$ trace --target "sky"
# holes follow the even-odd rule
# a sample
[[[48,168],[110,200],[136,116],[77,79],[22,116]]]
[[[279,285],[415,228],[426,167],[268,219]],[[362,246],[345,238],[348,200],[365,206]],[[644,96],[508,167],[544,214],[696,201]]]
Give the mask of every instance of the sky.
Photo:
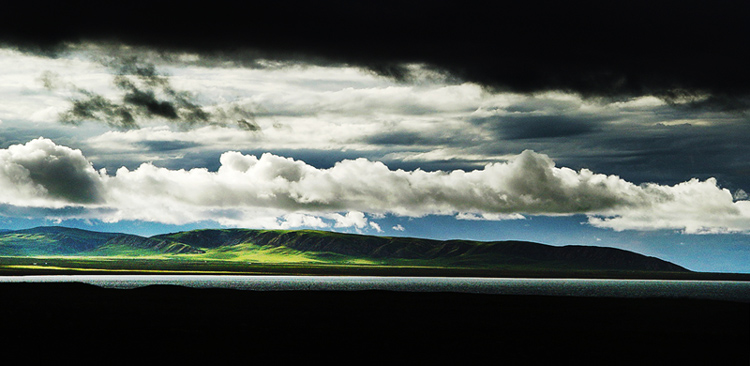
[[[55,225],[147,235],[201,228],[230,227],[288,229],[307,228],[376,235],[487,240],[526,240],[555,245],[591,245],[615,247],[655,256],[697,271],[750,273],[750,144],[750,74],[741,57],[748,5],[741,2],[710,4],[689,2],[527,2],[484,9],[486,3],[398,2],[339,2],[236,5],[222,0],[199,6],[137,1],[116,7],[99,1],[72,4],[42,3],[8,5],[7,14],[20,14],[0,24],[0,229]]]

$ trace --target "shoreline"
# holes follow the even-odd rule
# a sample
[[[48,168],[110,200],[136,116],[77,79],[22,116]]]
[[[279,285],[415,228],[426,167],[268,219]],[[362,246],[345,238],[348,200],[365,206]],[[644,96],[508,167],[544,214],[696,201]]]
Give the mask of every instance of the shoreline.
[[[189,275],[284,275],[307,276],[368,276],[391,277],[397,276],[418,277],[467,277],[490,278],[571,278],[588,279],[681,280],[716,281],[750,281],[750,274],[742,273],[696,272],[617,271],[609,270],[518,270],[494,269],[419,267],[357,266],[323,265],[299,265],[295,264],[251,266],[238,270],[154,269],[117,269],[56,267],[39,265],[35,266],[19,266],[0,264],[0,276],[57,275]]]
[[[0,276],[0,286],[19,284],[45,284],[49,285],[78,283],[98,286],[104,288],[127,289],[166,285],[206,289],[226,289],[260,291],[362,291],[375,290],[409,292],[438,292],[525,296],[550,296],[616,298],[680,298],[739,302],[750,304],[750,281],[631,279],[533,278],[442,277],[375,276],[355,275],[343,276],[255,275],[176,275],[172,274],[146,275],[69,275]]]

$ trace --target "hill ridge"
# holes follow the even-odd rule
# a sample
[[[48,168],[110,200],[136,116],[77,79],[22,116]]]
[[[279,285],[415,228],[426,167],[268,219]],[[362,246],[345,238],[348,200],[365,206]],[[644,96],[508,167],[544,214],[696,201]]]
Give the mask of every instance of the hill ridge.
[[[676,264],[657,258],[618,248],[578,245],[556,246],[528,241],[511,240],[499,241],[476,241],[460,239],[441,240],[411,237],[380,236],[316,230],[274,230],[233,228],[229,229],[200,229],[155,235],[148,237],[122,233],[107,233],[57,226],[47,226],[14,231],[0,232],[0,255],[155,255],[189,255],[181,258],[203,258],[227,260],[241,260],[252,254],[256,259],[260,255],[275,255],[278,260],[298,260],[310,263],[327,263],[334,259],[348,263],[365,260],[375,264],[394,265],[413,264],[440,267],[495,268],[516,268],[620,270],[639,270],[684,272],[689,270]]]
[[[599,269],[630,269],[634,268],[652,270],[687,271],[685,268],[659,258],[645,255],[622,249],[606,247],[577,245],[556,246],[528,241],[509,240],[505,241],[477,241],[458,239],[443,240],[408,237],[395,237],[331,232],[316,230],[267,230],[245,229],[201,229],[155,236],[151,238],[170,239],[200,248],[214,248],[223,245],[235,245],[249,242],[261,246],[284,247],[305,252],[324,252],[350,256],[380,259],[427,260],[452,259],[460,264],[475,265],[482,261],[482,257],[505,257],[496,259],[507,265],[520,265],[543,261],[568,261],[572,266],[577,265],[593,266]]]

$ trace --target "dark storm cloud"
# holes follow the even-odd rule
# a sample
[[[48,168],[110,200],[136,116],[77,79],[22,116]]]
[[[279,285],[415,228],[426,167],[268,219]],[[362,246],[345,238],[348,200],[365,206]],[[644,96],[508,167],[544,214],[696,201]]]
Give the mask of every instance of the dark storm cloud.
[[[363,140],[365,143],[379,145],[393,145],[412,146],[416,145],[429,146],[441,145],[449,142],[456,143],[463,142],[444,136],[435,136],[434,134],[422,132],[404,131],[400,131],[398,132],[389,132],[372,135]]]
[[[125,92],[123,102],[145,109],[149,115],[162,117],[173,120],[181,119],[183,123],[190,125],[209,121],[209,115],[195,102],[189,93],[176,90],[170,86],[168,75],[159,73],[153,63],[140,61],[137,57],[132,56],[122,59],[116,58],[112,66],[118,68],[118,74],[114,81],[116,86]],[[145,86],[140,88],[131,77],[131,75],[141,82]],[[155,96],[159,91],[164,95],[161,99]]]
[[[662,98],[671,106],[675,107],[680,110],[689,111],[699,111],[703,110],[712,111],[738,112],[743,113],[750,110],[750,95],[739,96],[729,95],[725,93],[721,94],[717,94],[710,95],[700,95],[692,97],[688,97],[688,102],[678,103],[680,99],[686,99],[683,97],[673,97],[672,93]]]
[[[640,137],[627,130],[612,131],[601,138],[589,141],[589,145],[595,150],[608,150],[611,154],[604,167],[603,161],[596,162],[596,158],[591,159],[592,168],[598,168],[619,172],[624,177],[636,182],[657,181],[663,184],[674,184],[696,177],[702,179],[716,177],[721,184],[732,190],[750,187],[750,167],[746,158],[750,152],[750,146],[745,142],[750,130],[744,123],[730,126],[692,126],[687,124],[674,126],[657,126],[639,129]]]
[[[90,90],[73,87],[77,96],[70,99],[71,107],[59,115],[63,123],[78,124],[86,120],[96,120],[121,129],[139,128],[138,119],[162,118],[175,123],[179,128],[189,128],[199,125],[212,124],[225,125],[228,119],[233,120],[242,129],[256,131],[261,128],[253,121],[253,113],[235,105],[229,110],[217,109],[213,114],[206,111],[203,106],[197,103],[194,96],[187,92],[174,89],[170,83],[169,76],[158,72],[154,64],[134,57],[113,58],[99,60],[114,71],[113,84],[121,93],[119,100],[111,100]],[[43,72],[39,79],[46,88],[53,89],[57,87],[59,77],[49,72]]]
[[[221,0],[209,4],[176,6],[168,3],[136,0],[116,6],[106,2],[17,2],[5,5],[4,13],[31,15],[7,17],[0,26],[1,41],[29,50],[53,52],[66,42],[89,41],[114,41],[166,50],[193,52],[205,55],[237,54],[270,56],[290,60],[307,60],[358,65],[398,79],[406,78],[404,63],[417,62],[430,64],[459,76],[497,89],[527,92],[553,89],[574,92],[590,97],[619,98],[653,93],[668,99],[676,90],[714,95],[707,100],[711,107],[730,109],[746,109],[750,88],[750,71],[745,65],[742,46],[749,30],[746,18],[750,5],[747,1],[708,2],[704,1],[629,1],[607,2],[567,1],[562,2],[530,1],[501,3],[394,1],[364,2],[255,2],[244,4]]]
[[[527,148],[550,155],[560,165],[576,170],[584,168],[605,174],[615,174],[634,184],[651,183],[674,185],[695,178],[704,180],[714,176],[720,185],[734,192],[739,189],[747,191],[750,187],[750,164],[746,158],[750,153],[750,146],[745,140],[750,134],[750,126],[744,123],[729,123],[724,125],[642,125],[610,124],[585,134],[556,138],[546,138],[511,140],[504,140],[502,144],[490,143],[477,145],[474,149],[478,154],[511,154],[515,151]]]
[[[473,123],[485,126],[491,130],[495,131],[499,137],[506,140],[527,139],[554,138],[569,137],[586,134],[600,129],[599,124],[603,119],[598,117],[583,117],[579,118],[568,116],[546,116],[524,115],[510,115],[508,116],[498,116],[472,119]]]
[[[259,116],[259,112],[254,109],[259,108],[253,105],[245,105],[231,104],[230,106],[222,108],[216,107],[211,115],[213,120],[224,121],[232,121],[239,128],[246,131],[256,132],[261,131],[261,128],[255,120],[256,117]],[[265,113],[268,115],[273,115],[275,114]]]
[[[79,93],[82,97],[71,99],[71,108],[61,113],[60,118],[63,123],[77,124],[85,120],[93,120],[104,121],[111,126],[126,129],[137,128],[138,126],[134,118],[132,109],[125,105],[121,105],[111,101],[105,97],[87,90],[79,90]]]
[[[115,210],[110,208],[97,208],[78,206],[68,206],[60,208],[44,207],[36,207],[18,206],[4,203],[0,203],[0,216],[13,217],[45,217],[49,219],[57,218],[76,217],[95,217],[99,215],[116,212]]]
[[[156,151],[161,152],[179,150],[186,149],[194,147],[201,146],[200,144],[194,142],[182,141],[167,141],[149,140],[137,142],[137,145],[145,148],[149,151]]]
[[[248,131],[253,131],[253,132],[261,130],[260,126],[254,121],[253,120],[239,119],[236,122],[239,128]]]

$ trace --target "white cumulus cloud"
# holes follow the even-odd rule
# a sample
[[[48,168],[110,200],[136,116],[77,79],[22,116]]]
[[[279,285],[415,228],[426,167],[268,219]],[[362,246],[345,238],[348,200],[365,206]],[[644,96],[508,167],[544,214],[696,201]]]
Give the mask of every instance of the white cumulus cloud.
[[[40,138],[21,145],[14,145],[0,151],[0,203],[18,206],[49,207],[73,206],[89,209],[75,212],[97,212],[104,221],[141,220],[168,223],[182,223],[211,220],[227,225],[273,227],[348,227],[380,231],[380,225],[370,220],[386,214],[414,217],[429,215],[453,215],[459,219],[480,220],[522,219],[527,215],[554,215],[587,214],[592,225],[617,230],[675,229],[690,233],[731,232],[750,232],[750,201],[740,200],[728,190],[720,188],[714,178],[703,181],[695,179],[672,186],[653,184],[636,185],[617,176],[598,174],[586,169],[577,171],[556,165],[548,156],[527,150],[505,162],[493,163],[474,171],[452,171],[392,170],[383,163],[366,159],[344,160],[327,169],[320,169],[301,161],[268,153],[258,156],[229,151],[221,155],[219,169],[213,172],[203,168],[173,170],[145,163],[132,170],[122,167],[112,175],[102,170],[97,172],[81,151],[58,145],[47,139]]]
[[[0,149],[0,202],[30,206],[45,206],[56,207],[66,203],[90,204],[100,202],[105,199],[102,176],[94,170],[93,166],[83,155],[81,151],[58,145],[47,139],[39,138],[22,145],[13,145],[6,149]]]

